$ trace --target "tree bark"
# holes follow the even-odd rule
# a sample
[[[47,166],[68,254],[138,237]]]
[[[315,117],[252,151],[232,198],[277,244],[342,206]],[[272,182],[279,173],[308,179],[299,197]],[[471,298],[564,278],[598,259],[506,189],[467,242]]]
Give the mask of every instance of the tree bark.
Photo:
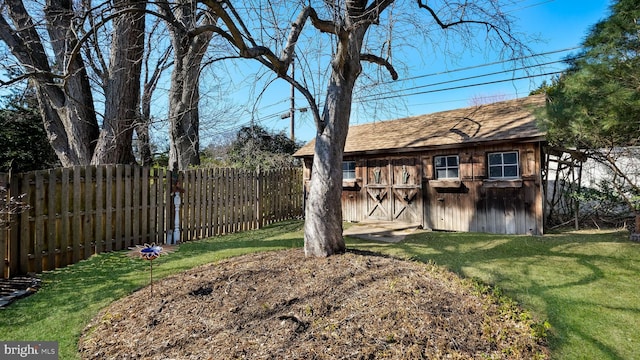
[[[213,34],[212,32],[201,32],[196,35],[189,34],[187,29],[176,24],[169,24],[171,39],[174,51],[173,71],[171,77],[171,86],[169,97],[170,146],[169,159],[169,169],[174,170],[185,170],[191,165],[200,165],[199,148],[199,81],[202,61]],[[179,24],[195,24],[199,16],[192,0],[182,0],[177,8],[172,12],[166,8],[161,8],[167,16],[172,17]],[[210,15],[205,15],[200,24],[208,24],[214,22]]]
[[[78,56],[72,57],[70,52],[78,42],[73,26],[73,11],[71,2],[63,0],[48,0],[44,10],[45,18],[57,69],[52,69],[40,37],[37,32],[32,19],[27,12],[21,0],[8,0],[4,2],[9,9],[9,15],[14,25],[13,29],[4,17],[0,16],[0,38],[8,45],[12,53],[24,68],[32,81],[42,116],[43,124],[51,145],[63,166],[85,165],[89,163],[93,154],[99,130],[96,118],[89,80],[82,58]],[[55,70],[59,74],[66,70],[70,71],[64,79],[55,75]],[[72,63],[66,64],[69,58],[73,58]]]
[[[149,126],[150,118],[143,116],[140,120],[136,125],[135,129],[137,136],[137,146],[141,164],[143,166],[151,166],[153,163],[153,157],[151,151],[149,130]]]
[[[327,95],[323,112],[323,120],[315,139],[315,154],[313,160],[311,177],[305,211],[304,240],[305,256],[323,257],[345,252],[345,243],[342,234],[342,214],[341,210],[342,178],[342,163],[345,144],[349,126],[353,91],[356,81],[361,72],[360,55],[362,39],[367,28],[360,28],[350,32],[347,39],[340,42],[332,63],[332,72],[327,91]]]
[[[132,137],[135,125],[139,122],[140,116],[139,109],[140,99],[142,59],[144,50],[145,24],[144,10],[147,2],[140,0],[116,0],[114,6],[114,11],[130,9],[114,19],[113,27],[109,70],[105,76],[104,82],[105,94],[105,113],[103,126],[92,161],[93,164],[135,163],[135,158],[132,151]]]

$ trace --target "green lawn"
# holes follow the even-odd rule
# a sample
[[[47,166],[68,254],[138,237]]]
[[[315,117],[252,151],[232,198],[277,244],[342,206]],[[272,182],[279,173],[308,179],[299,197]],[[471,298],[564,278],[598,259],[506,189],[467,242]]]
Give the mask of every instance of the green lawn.
[[[348,241],[349,246],[425,261],[432,261],[466,277],[476,278],[485,283],[498,286],[504,293],[532,312],[539,321],[548,320],[552,325],[550,341],[553,359],[640,359],[640,260],[640,243],[629,242],[627,231],[600,231],[596,232],[571,232],[547,235],[543,237],[521,236],[509,236],[469,233],[453,233],[427,232],[410,236],[400,244],[385,244],[353,240]]]
[[[98,255],[66,268],[42,274],[42,287],[37,293],[19,301],[0,311],[0,340],[24,340],[59,341],[60,359],[79,359],[76,350],[79,337],[84,327],[99,310],[118,298],[125,296],[149,283],[149,262],[131,258],[123,252]],[[191,242],[181,245],[178,251],[159,258],[153,262],[153,277],[156,279],[225,258],[253,252],[301,247],[303,243],[302,222],[294,221],[281,223],[261,230],[223,236],[200,241]]]
[[[624,232],[572,233],[555,234],[542,237],[489,235],[485,234],[424,232],[416,234],[397,244],[381,243],[347,238],[348,247],[370,250],[442,265],[466,277],[476,278],[485,283],[495,285],[534,314],[539,321],[548,320],[552,325],[550,341],[554,359],[640,359],[640,333],[637,329],[640,319],[640,244],[628,241],[628,234]],[[64,269],[42,274],[43,286],[37,293],[0,311],[0,340],[54,340],[60,343],[61,359],[74,359],[77,340],[85,324],[102,308],[114,300],[147,285],[149,280],[148,263],[137,259],[131,259],[121,252],[100,255]],[[280,223],[261,230],[229,235],[183,244],[178,251],[154,261],[154,278],[164,277],[199,265],[250,252],[273,250],[302,246],[302,222],[293,221]]]

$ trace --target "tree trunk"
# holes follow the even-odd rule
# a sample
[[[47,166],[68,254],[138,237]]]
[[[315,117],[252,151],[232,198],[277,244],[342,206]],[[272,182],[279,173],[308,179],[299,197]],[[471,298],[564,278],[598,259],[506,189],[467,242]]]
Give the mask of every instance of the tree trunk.
[[[199,148],[199,81],[201,70],[201,63],[213,34],[209,32],[200,33],[194,36],[187,33],[183,27],[173,26],[169,23],[172,44],[174,49],[174,67],[171,78],[171,87],[169,97],[170,146],[169,161],[169,167],[173,170],[185,170],[191,165],[200,165]],[[195,24],[199,16],[194,11],[191,0],[183,0],[173,13],[176,20],[182,24]],[[209,16],[205,16],[202,24],[214,23]],[[165,9],[166,14],[172,13]]]
[[[145,117],[144,114],[136,125],[135,129],[137,136],[137,146],[141,164],[143,166],[151,166],[153,162],[153,157],[151,151],[149,129],[150,117]]]
[[[94,155],[92,164],[136,163],[132,150],[132,137],[134,129],[140,117],[139,111],[140,97],[142,60],[144,49],[145,25],[144,11],[146,2],[142,0],[117,0],[114,5],[114,11],[128,8],[136,11],[129,11],[116,18],[113,25],[109,70],[104,80],[105,96],[105,113],[103,126]]]
[[[154,163],[151,148],[149,129],[151,122],[151,104],[153,94],[163,73],[168,67],[167,63],[171,52],[168,46],[158,60],[150,75],[149,60],[149,53],[147,53],[144,62],[147,64],[145,77],[141,97],[141,115],[136,126],[138,152],[142,166],[150,166]],[[152,41],[149,41],[148,47],[152,47]]]
[[[76,45],[78,40],[73,29],[73,11],[71,2],[62,0],[48,0],[44,9],[47,31],[49,35],[57,69],[53,69],[50,64],[41,39],[31,18],[20,0],[5,1],[15,28],[14,30],[4,17],[0,16],[0,39],[6,43],[27,73],[32,72],[31,80],[34,86],[45,129],[51,145],[63,166],[85,165],[89,163],[93,154],[99,130],[96,118],[90,85],[82,58],[78,53],[71,63],[67,64],[68,59],[72,58],[70,52]],[[54,70],[58,73],[69,72],[64,82],[54,77]]]
[[[304,239],[305,256],[325,257],[345,251],[345,245],[342,233],[342,214],[341,210],[342,178],[342,166],[344,147],[348,131],[351,110],[353,90],[356,81],[361,71],[359,55],[362,39],[365,29],[351,31],[347,40],[340,42],[332,63],[333,68],[327,92],[327,96],[323,113],[323,124],[318,130],[315,141],[315,152],[313,160],[311,178],[305,212]]]

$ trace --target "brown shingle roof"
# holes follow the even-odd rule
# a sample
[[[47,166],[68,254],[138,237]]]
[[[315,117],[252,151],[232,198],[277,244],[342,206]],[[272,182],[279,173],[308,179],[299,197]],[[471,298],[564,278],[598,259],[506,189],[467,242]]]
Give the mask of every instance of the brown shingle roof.
[[[543,106],[545,101],[544,95],[536,95],[519,99],[460,109],[394,120],[374,122],[350,127],[345,146],[345,154],[409,151],[440,146],[452,146],[468,143],[472,144],[481,142],[513,140],[543,140],[545,133],[536,127],[536,120],[533,114],[534,110]],[[293,155],[298,157],[313,155],[315,140],[312,140]]]

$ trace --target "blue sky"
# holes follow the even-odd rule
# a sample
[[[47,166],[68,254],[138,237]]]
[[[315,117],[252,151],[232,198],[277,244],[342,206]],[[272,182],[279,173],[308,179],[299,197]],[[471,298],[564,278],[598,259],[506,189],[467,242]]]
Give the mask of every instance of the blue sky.
[[[406,55],[396,65],[402,62],[404,66],[396,66],[401,78],[396,81],[387,81],[375,97],[383,99],[375,102],[356,94],[352,111],[351,125],[406,117],[465,107],[473,105],[473,100],[486,102],[527,96],[529,92],[539,86],[546,77],[540,76],[529,79],[513,80],[509,79],[529,76],[523,71],[506,71],[517,65],[501,63],[485,66],[498,60],[495,54],[466,54],[457,61],[441,56],[432,49],[426,49],[424,58],[410,53],[396,52],[397,58]],[[282,114],[288,113],[290,105],[290,85],[282,80],[274,80],[259,97],[264,82],[275,78],[271,72],[257,80],[253,71],[262,67],[252,60],[244,60],[241,64],[224,65],[230,76],[228,86],[219,84],[220,77],[202,81],[201,124],[205,124],[201,130],[201,145],[205,148],[217,135],[227,136],[252,121],[272,131],[290,133],[290,119],[281,119]],[[530,74],[540,74],[562,71],[565,65],[557,62],[574,52],[594,24],[608,16],[610,4],[609,0],[505,0],[513,3],[503,9],[516,19],[517,31],[540,38],[541,42],[532,42],[530,46],[534,54],[548,53],[534,58],[537,63],[545,65],[530,69]],[[296,112],[295,132],[297,141],[309,141],[314,137],[316,130],[311,115],[307,113]],[[236,111],[226,117],[235,119],[230,121],[223,115],[219,123],[207,123],[207,116],[211,115],[215,119],[218,105],[230,100],[236,105]],[[167,115],[166,94],[168,83],[163,86],[166,92],[158,91],[158,101],[154,102],[154,115],[161,119]],[[168,141],[166,123],[161,123],[153,131],[154,140],[162,146]],[[309,106],[300,94],[295,94],[296,108]],[[321,102],[325,99],[321,94],[317,100]],[[237,84],[243,88],[239,89],[232,88]],[[243,85],[257,83],[254,87]]]
[[[407,62],[408,69],[401,73],[399,80],[386,86],[383,94],[377,97],[389,97],[378,102],[378,106],[393,105],[393,111],[374,112],[361,110],[362,106],[353,106],[351,125],[362,123],[399,118],[470,106],[479,101],[510,99],[526,96],[547,77],[539,76],[528,79],[514,80],[509,79],[528,76],[524,71],[503,71],[517,66],[512,64],[483,65],[494,62],[498,59],[476,54],[466,56],[454,63],[446,59],[431,55],[428,61]],[[535,54],[548,54],[535,57],[537,64],[548,64],[529,69],[530,74],[541,74],[561,71],[565,66],[557,62],[577,50],[566,50],[578,47],[593,24],[608,17],[610,2],[589,0],[516,0],[507,10],[516,20],[518,31],[539,37],[542,41],[529,44]],[[289,112],[289,84],[279,80],[270,86],[260,102],[256,105],[257,111],[254,115],[254,121],[274,131],[283,131],[289,135],[289,119],[281,119],[279,115]],[[297,141],[308,141],[314,137],[315,128],[310,114],[296,113],[295,133]],[[306,106],[303,97],[296,94],[296,108]],[[252,119],[248,115],[239,121],[249,123]],[[476,85],[490,82],[494,84]],[[491,76],[484,75],[501,72]]]

